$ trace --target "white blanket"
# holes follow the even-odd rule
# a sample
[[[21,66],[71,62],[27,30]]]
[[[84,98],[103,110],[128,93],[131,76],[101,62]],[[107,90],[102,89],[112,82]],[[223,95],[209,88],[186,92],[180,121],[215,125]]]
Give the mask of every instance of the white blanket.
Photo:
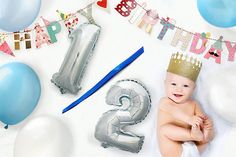
[[[182,155],[181,153],[181,157],[200,157],[200,153],[199,152],[196,145],[192,142],[186,142],[182,144],[183,150]]]

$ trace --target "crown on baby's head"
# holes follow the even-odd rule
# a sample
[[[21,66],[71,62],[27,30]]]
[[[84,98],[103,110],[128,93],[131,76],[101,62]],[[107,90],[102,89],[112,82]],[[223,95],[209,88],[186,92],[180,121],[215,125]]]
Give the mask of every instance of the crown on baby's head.
[[[187,78],[195,82],[198,76],[202,66],[202,63],[195,58],[195,59],[186,55],[181,54],[177,52],[178,53],[172,54],[167,71],[173,73]]]

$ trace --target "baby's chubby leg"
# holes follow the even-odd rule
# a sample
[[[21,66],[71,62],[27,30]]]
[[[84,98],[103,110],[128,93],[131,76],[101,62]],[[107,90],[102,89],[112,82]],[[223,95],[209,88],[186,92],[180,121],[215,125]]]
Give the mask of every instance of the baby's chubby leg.
[[[190,129],[180,127],[173,124],[165,124],[159,127],[159,142],[160,150],[161,152],[163,157],[173,157],[173,153],[175,156],[176,157],[180,157],[182,153],[183,150],[182,145],[183,142],[188,141],[201,140],[203,139],[203,135],[199,127]],[[201,134],[200,137],[199,139],[199,130]]]
[[[160,151],[162,155],[162,157],[173,157],[173,154],[176,157],[180,157],[182,153],[183,149],[182,148],[182,143],[180,142],[174,141],[167,136],[168,132],[169,132],[169,128],[167,127],[165,128],[164,126],[166,125],[161,126],[158,130],[158,135],[159,145]]]
[[[169,123],[161,126],[160,127],[160,132],[170,139],[174,141],[182,142],[189,141],[202,141],[203,139],[203,135],[201,131],[199,126],[192,127],[192,129],[191,130],[186,128],[181,127],[174,124]]]

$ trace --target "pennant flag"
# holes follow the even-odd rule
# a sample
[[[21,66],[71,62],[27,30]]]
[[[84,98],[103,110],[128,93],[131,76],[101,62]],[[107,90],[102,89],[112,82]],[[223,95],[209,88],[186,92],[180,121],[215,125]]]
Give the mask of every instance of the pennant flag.
[[[14,36],[14,50],[20,50],[21,48],[21,43],[24,43],[26,49],[30,49],[31,47],[31,30],[27,29],[25,29],[24,32],[19,32],[19,31],[12,33],[14,34],[13,38]]]
[[[121,15],[125,17],[129,16],[133,9],[135,9],[137,5],[137,2],[134,0],[122,0],[115,8],[115,10],[121,14]]]
[[[148,10],[143,16],[141,20],[138,25],[139,28],[142,28],[146,23],[146,32],[150,34],[154,25],[158,22],[159,16],[157,12],[155,11],[157,10]]]
[[[160,33],[157,38],[160,40],[162,40],[166,33],[168,29],[172,29],[173,31],[174,27],[174,24],[172,24],[176,22],[175,21],[174,19],[170,19],[168,16],[165,20],[165,18],[162,18],[160,23],[164,26],[163,27]]]
[[[47,45],[50,45],[51,43],[49,36],[47,35],[39,24],[40,23],[36,23],[35,25],[36,37],[35,41],[36,45],[36,48],[40,48],[42,44],[47,43]]]
[[[3,51],[5,53],[15,57],[15,56],[11,50],[9,46],[5,40],[7,36],[6,34],[2,33],[0,33],[0,51]]]
[[[41,16],[41,18],[43,21],[47,29],[48,33],[49,34],[51,43],[53,43],[57,42],[56,34],[58,34],[61,30],[61,26],[59,22],[57,21],[50,22]]]
[[[189,44],[191,39],[192,39],[192,34],[183,30],[184,29],[177,29],[173,39],[171,43],[172,46],[175,47],[177,46],[180,41],[182,43],[181,50],[184,51],[186,50]]]
[[[4,41],[0,46],[0,51],[3,51],[5,53],[15,57],[15,55],[14,55],[6,41]]]
[[[210,57],[216,60],[214,61],[219,64],[221,64],[221,53],[223,50],[222,46],[223,42],[222,39],[223,41],[223,36],[220,36],[218,40],[213,44],[212,44],[210,49],[209,49],[207,53],[204,57],[204,58],[209,59]]]
[[[78,22],[79,21],[77,16],[75,15],[77,14],[65,14],[57,10],[57,11],[59,14],[62,20],[64,20],[64,23],[67,28],[69,33],[71,33],[71,31],[73,31],[76,26],[77,26]]]
[[[77,13],[79,13],[87,18],[91,24],[95,24],[96,25],[95,21],[92,15],[92,5],[91,4],[89,5],[84,9],[78,11]]]
[[[109,13],[110,13],[109,0],[97,0],[96,3],[95,3],[98,8]]]

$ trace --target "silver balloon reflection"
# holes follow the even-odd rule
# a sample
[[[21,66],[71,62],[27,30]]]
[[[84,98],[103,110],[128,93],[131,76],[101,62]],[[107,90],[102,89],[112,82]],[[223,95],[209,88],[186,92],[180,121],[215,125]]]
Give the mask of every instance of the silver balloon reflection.
[[[119,81],[114,85],[110,89],[107,94],[106,101],[107,104],[117,106],[122,108],[120,109],[115,109],[104,113],[98,122],[96,126],[95,134],[95,138],[101,142],[103,147],[106,148],[110,146],[116,147],[126,151],[137,153],[141,150],[144,140],[144,136],[139,136],[125,130],[125,126],[137,124],[138,123],[145,119],[150,110],[151,104],[151,100],[150,95],[148,91],[142,83],[136,80],[127,79]]]
[[[92,54],[100,33],[101,28],[97,25],[88,23],[84,23],[74,30],[69,34],[69,38],[71,38],[71,44],[60,68],[59,72],[54,74],[51,81],[57,86],[59,87],[62,94],[68,92],[75,94],[81,89],[80,83],[90,58]]]

